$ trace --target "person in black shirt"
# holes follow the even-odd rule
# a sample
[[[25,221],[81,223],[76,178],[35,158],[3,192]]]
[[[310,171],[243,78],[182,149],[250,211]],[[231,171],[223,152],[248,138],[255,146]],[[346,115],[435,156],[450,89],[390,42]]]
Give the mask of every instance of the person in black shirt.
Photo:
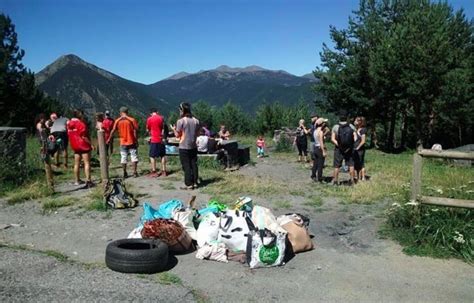
[[[304,162],[307,162],[307,134],[310,133],[310,129],[307,129],[305,125],[304,126],[305,122],[302,118],[299,122],[299,126],[296,130],[296,136],[294,142],[294,143],[297,147],[298,151],[298,162],[301,162],[304,156]]]

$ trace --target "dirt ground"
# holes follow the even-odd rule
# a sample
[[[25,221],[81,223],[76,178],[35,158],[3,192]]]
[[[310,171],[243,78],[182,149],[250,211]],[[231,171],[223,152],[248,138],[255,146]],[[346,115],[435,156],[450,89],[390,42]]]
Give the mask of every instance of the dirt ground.
[[[0,230],[0,243],[25,246],[34,250],[50,250],[59,252],[78,262],[57,265],[53,271],[30,270],[39,263],[59,263],[50,257],[10,248],[0,248],[0,300],[15,301],[15,292],[34,295],[19,297],[21,301],[48,301],[50,297],[37,289],[58,291],[58,286],[50,282],[64,275],[69,276],[78,274],[80,278],[74,279],[74,289],[85,296],[65,295],[57,300],[70,299],[84,301],[94,298],[106,301],[183,301],[190,300],[220,302],[260,301],[325,302],[343,301],[356,302],[474,302],[474,267],[459,260],[442,260],[423,257],[414,257],[403,254],[399,245],[389,240],[380,239],[377,232],[383,219],[382,213],[387,203],[372,205],[346,204],[335,198],[323,197],[323,206],[315,207],[305,204],[305,193],[266,197],[253,195],[254,203],[272,208],[276,215],[292,212],[299,212],[309,216],[316,246],[315,250],[297,255],[283,267],[251,270],[246,266],[236,263],[225,264],[211,261],[202,261],[195,258],[195,253],[176,256],[177,264],[169,271],[183,280],[179,285],[163,285],[156,283],[156,289],[164,291],[149,291],[150,282],[137,275],[128,275],[115,273],[103,267],[106,243],[126,236],[137,224],[142,212],[142,206],[133,209],[108,212],[87,211],[76,206],[65,207],[44,215],[39,203],[31,202],[10,206],[0,200],[0,226],[14,225]],[[177,190],[182,182],[172,177],[153,179],[143,177],[127,179],[135,194],[147,195],[139,202],[150,202],[154,205],[170,199],[188,200],[192,194],[196,194],[199,205],[203,207],[210,197],[204,188],[191,192]],[[269,157],[258,160],[255,166],[246,166],[237,171],[229,173],[241,176],[260,176],[288,185],[288,193],[295,182],[309,182],[309,169],[296,162],[281,161],[276,158]],[[116,284],[113,280],[128,281],[140,296],[126,296],[120,283]],[[69,192],[71,185],[62,185],[61,190],[79,199],[88,194],[88,189]],[[90,274],[104,276],[103,282],[91,283]],[[20,273],[29,277],[26,283],[14,277]],[[106,292],[101,291],[106,286],[109,294],[116,292],[121,295],[108,297]],[[89,288],[94,296],[87,296],[84,290]],[[189,296],[191,290],[201,295]],[[317,194],[319,185],[314,184],[314,190]],[[280,206],[281,201],[285,201],[285,207]],[[31,291],[27,285],[34,285]]]

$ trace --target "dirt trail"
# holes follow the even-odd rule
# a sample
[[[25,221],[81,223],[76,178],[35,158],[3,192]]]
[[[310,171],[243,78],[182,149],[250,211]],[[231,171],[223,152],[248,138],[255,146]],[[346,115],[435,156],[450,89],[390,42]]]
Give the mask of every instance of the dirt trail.
[[[385,205],[345,205],[333,198],[324,198],[322,207],[317,208],[306,205],[307,197],[304,192],[300,196],[287,193],[288,195],[267,197],[253,196],[255,203],[273,208],[276,215],[294,211],[309,215],[317,246],[316,250],[298,255],[283,267],[254,270],[237,263],[222,264],[217,262],[196,260],[194,253],[178,256],[178,263],[171,271],[179,276],[185,285],[200,289],[213,301],[288,301],[297,302],[336,301],[393,302],[397,301],[412,302],[428,301],[433,302],[474,302],[474,267],[459,260],[441,260],[403,255],[398,244],[377,238],[377,229],[381,222],[380,214]],[[39,250],[56,250],[78,261],[103,263],[105,247],[109,241],[125,237],[136,226],[142,211],[141,207],[132,210],[114,211],[108,214],[84,211],[75,207],[62,208],[45,216],[38,203],[30,202],[10,207],[1,201],[0,224],[22,224],[0,231],[0,242],[28,245]],[[248,166],[231,173],[246,176],[263,176],[287,184],[289,193],[294,182],[306,182],[317,193],[317,185],[312,185],[309,181],[309,169],[295,162],[290,163],[271,157],[258,160],[256,166]],[[141,177],[136,179],[127,179],[135,192],[148,195],[140,201],[150,201],[154,204],[171,199],[187,200],[192,193],[175,190],[182,184],[175,177],[166,180]],[[198,201],[202,204],[209,199],[209,195],[203,194],[198,190]],[[284,199],[290,208],[280,207],[278,203]],[[79,198],[85,191],[73,192]]]

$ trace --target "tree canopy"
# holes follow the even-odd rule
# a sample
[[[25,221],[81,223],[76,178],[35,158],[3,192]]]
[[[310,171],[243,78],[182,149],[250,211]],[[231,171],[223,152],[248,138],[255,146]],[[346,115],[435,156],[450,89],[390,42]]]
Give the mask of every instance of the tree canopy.
[[[3,115],[0,115],[0,125],[5,126],[18,126],[32,128],[35,116],[42,112],[47,112],[58,111],[60,108],[59,104],[51,98],[45,96],[42,92],[38,90],[35,84],[34,74],[25,68],[21,61],[25,53],[18,45],[18,39],[15,31],[15,27],[8,16],[0,13],[0,37],[1,41],[0,50],[0,111]]]
[[[316,70],[315,75],[322,81],[314,89],[326,96],[330,110],[335,111],[342,109],[348,110],[354,115],[364,115],[370,120],[388,149],[396,147],[415,146],[417,142],[429,146],[434,143],[441,143],[446,146],[460,145],[473,142],[474,122],[474,23],[466,18],[462,10],[456,12],[446,3],[427,0],[361,0],[358,10],[349,18],[348,27],[344,29],[330,28],[330,35],[334,45],[333,49],[324,44],[321,54],[322,67]]]

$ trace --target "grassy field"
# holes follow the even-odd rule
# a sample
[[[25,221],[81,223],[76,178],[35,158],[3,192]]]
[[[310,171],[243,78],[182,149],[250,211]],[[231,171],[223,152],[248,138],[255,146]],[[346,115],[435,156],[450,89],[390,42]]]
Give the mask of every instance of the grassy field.
[[[354,186],[334,186],[327,184],[315,184],[310,181],[308,168],[300,167],[308,177],[308,183],[285,184],[270,177],[244,177],[221,170],[216,163],[208,159],[199,159],[200,174],[206,177],[207,185],[202,191],[223,202],[229,203],[242,194],[242,188],[249,195],[256,194],[275,197],[286,194],[287,188],[291,188],[289,195],[297,195],[313,187],[323,194],[317,198],[308,196],[306,204],[317,208],[321,206],[324,197],[335,197],[341,202],[349,205],[354,203],[367,205],[385,203],[392,206],[386,211],[387,223],[382,232],[382,236],[390,236],[404,245],[406,253],[442,257],[453,256],[472,261],[474,257],[474,211],[441,207],[422,206],[409,199],[413,151],[397,154],[389,154],[376,150],[368,150],[366,154],[366,164],[369,181],[359,183]],[[12,182],[3,182],[0,186],[0,196],[6,198],[9,204],[20,203],[29,200],[41,200],[43,210],[47,212],[62,207],[71,205],[72,201],[53,193],[46,187],[44,173],[38,151],[39,147],[36,139],[29,137],[27,147],[28,179],[20,186]],[[422,183],[422,195],[474,200],[474,171],[472,167],[458,166],[445,160],[424,160]],[[183,177],[178,157],[168,157],[168,169],[174,173],[169,176],[167,182],[159,185],[165,189],[175,189],[174,181],[181,181]],[[106,211],[100,187],[96,187],[87,197],[82,208],[91,211]],[[272,158],[281,161],[295,162],[296,158],[296,151],[288,151],[274,152],[275,146],[268,136],[266,141]],[[145,174],[150,170],[147,162],[148,147],[144,143],[138,148],[141,159],[139,170],[141,174]],[[55,183],[73,182],[72,168],[68,170],[56,170]],[[120,177],[121,173],[118,153],[112,155],[111,177]],[[256,159],[255,137],[238,137],[240,143],[251,146],[251,158]],[[324,175],[328,177],[332,175],[332,159],[333,149],[330,145]],[[100,171],[97,166],[93,168],[93,180],[100,181]],[[289,202],[282,201],[274,205],[279,208],[290,208]],[[97,153],[93,150],[94,163],[98,164]],[[69,163],[70,168],[73,163],[71,156]]]

